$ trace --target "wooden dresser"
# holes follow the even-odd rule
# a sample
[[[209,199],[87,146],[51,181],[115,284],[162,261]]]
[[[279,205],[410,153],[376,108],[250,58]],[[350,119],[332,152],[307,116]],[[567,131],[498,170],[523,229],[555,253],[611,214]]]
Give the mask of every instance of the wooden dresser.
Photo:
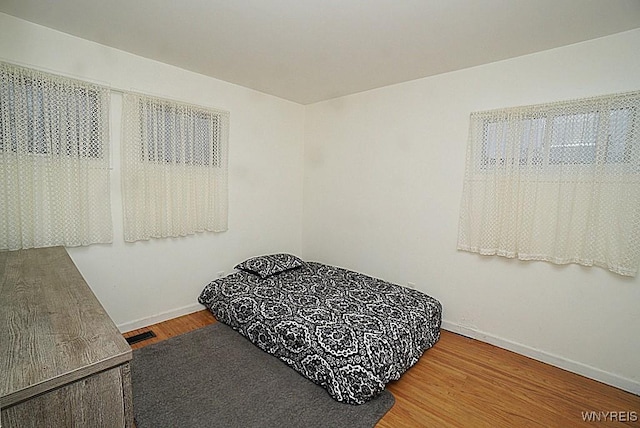
[[[99,427],[112,428],[133,426],[132,397],[130,371],[131,349],[90,289],[63,247],[0,252],[0,427]]]

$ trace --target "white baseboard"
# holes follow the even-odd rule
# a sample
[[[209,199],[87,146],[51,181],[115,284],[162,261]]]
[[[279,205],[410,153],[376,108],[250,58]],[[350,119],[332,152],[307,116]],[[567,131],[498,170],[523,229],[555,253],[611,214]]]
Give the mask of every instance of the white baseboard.
[[[460,334],[467,337],[491,344],[496,346],[531,358],[589,378],[640,396],[640,382],[629,379],[571,360],[559,356],[498,337],[482,331],[443,320],[442,323],[442,328],[448,331]]]
[[[205,306],[198,303],[189,305],[164,312],[148,317],[139,319],[121,324],[117,325],[117,327],[122,333],[127,332],[165,321],[205,309]]]

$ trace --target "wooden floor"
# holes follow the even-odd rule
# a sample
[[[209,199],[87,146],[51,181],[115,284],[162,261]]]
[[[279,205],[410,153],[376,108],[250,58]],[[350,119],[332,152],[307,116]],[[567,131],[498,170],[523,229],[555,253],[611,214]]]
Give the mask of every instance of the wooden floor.
[[[588,427],[627,426],[640,427],[640,397],[491,345],[442,330],[441,340],[423,355],[419,362],[403,375],[401,379],[388,385],[396,400],[395,405],[378,423],[377,428],[430,427],[563,427],[584,426]],[[217,322],[208,311],[202,311],[123,334],[127,337],[152,329],[157,337],[132,345],[135,349]],[[600,421],[583,421],[583,412],[593,418],[600,417]]]

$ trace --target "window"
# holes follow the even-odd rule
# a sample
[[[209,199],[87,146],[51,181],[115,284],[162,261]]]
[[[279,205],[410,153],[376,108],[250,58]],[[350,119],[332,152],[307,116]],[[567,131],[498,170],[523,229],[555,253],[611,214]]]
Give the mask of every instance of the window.
[[[148,144],[140,148],[148,148],[143,155],[147,161],[179,164],[209,166],[220,166],[221,113],[195,107],[180,108],[170,102],[146,100],[140,100],[141,115],[145,118],[143,133]]]
[[[134,94],[126,94],[124,98],[123,187],[125,211],[125,241],[132,241],[152,238],[183,236],[202,231],[223,231],[227,229],[227,163],[226,158],[229,116],[227,112],[156,98]]]
[[[14,74],[12,79],[4,81],[4,93],[6,105],[11,106],[6,119],[6,128],[0,117],[0,127],[5,131],[0,136],[0,151],[7,153],[18,153],[40,155],[55,155],[78,156],[82,158],[103,158],[103,141],[99,138],[101,134],[100,113],[101,107],[101,89],[88,86],[82,87],[70,86],[61,91],[62,87],[50,83],[45,75],[37,76],[32,79],[17,79]],[[23,103],[25,117],[31,123],[23,129],[26,133],[19,137],[26,139],[18,143],[18,128],[21,124],[20,119],[15,117],[16,107]],[[50,132],[55,132],[59,138],[49,138]],[[62,95],[63,103],[58,96]]]
[[[518,119],[485,120],[483,133],[481,167],[488,168],[516,162],[520,165],[569,165],[592,164],[597,162],[596,157],[598,146],[598,133],[603,128],[607,128],[606,143],[601,147],[603,154],[602,163],[630,163],[632,159],[631,134],[638,114],[636,106],[598,112],[552,115],[541,117],[522,118]],[[506,153],[511,133],[516,132],[519,143],[514,153]],[[549,140],[548,150],[545,150],[545,140]],[[601,119],[609,122],[600,126]]]
[[[499,255],[527,260],[545,260],[560,264],[569,263],[601,266],[622,275],[636,275],[640,259],[640,92],[629,93],[549,104],[473,113],[471,115],[463,198],[461,207],[458,249],[489,255]]]
[[[112,234],[109,189],[108,124],[109,112],[109,90],[98,86],[0,62],[0,172],[5,183],[0,188],[0,249],[17,249],[61,245],[72,246],[111,242]]]

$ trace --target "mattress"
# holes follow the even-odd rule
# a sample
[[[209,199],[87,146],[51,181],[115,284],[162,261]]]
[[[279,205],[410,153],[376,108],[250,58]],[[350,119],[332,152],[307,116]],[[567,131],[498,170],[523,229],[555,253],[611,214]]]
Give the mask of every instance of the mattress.
[[[210,310],[217,320],[230,326],[263,350],[277,357],[308,379],[325,388],[332,397],[339,401],[351,404],[362,404],[379,394],[388,382],[399,379],[402,374],[417,362],[421,355],[439,340],[442,308],[437,300],[419,291],[394,284],[356,272],[320,263],[306,262],[303,266],[264,278],[250,272],[240,271],[213,281],[204,288],[198,300]]]

